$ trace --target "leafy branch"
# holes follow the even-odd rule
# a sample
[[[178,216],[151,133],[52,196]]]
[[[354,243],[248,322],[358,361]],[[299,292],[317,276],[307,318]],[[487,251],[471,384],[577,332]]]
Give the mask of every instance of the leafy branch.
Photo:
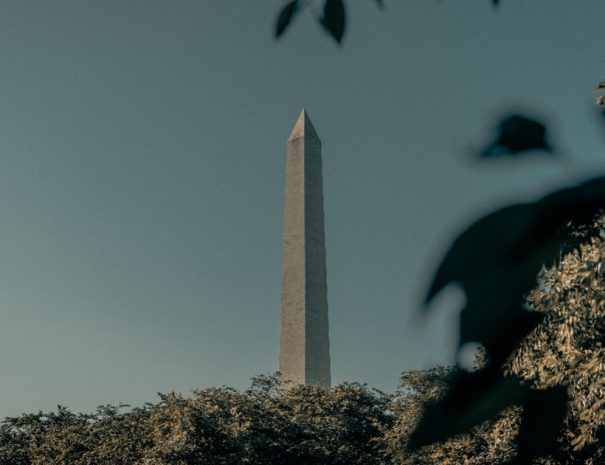
[[[343,39],[346,27],[346,9],[345,0],[324,0],[323,8],[321,14],[315,14],[316,20],[337,44],[341,44]],[[275,26],[274,36],[278,39],[283,35],[301,11],[307,7],[311,6],[314,2],[313,0],[290,0],[279,12]],[[384,0],[372,0],[380,9],[384,8]],[[499,0],[489,0],[495,8],[499,5]]]

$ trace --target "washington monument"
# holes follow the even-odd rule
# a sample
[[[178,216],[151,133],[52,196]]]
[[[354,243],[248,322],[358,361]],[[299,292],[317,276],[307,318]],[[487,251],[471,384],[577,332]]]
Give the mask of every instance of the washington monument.
[[[284,381],[297,384],[318,385],[329,388],[331,384],[330,367],[328,313],[322,171],[321,142],[305,110],[303,109],[288,139],[286,167],[282,289],[281,305],[280,372]]]

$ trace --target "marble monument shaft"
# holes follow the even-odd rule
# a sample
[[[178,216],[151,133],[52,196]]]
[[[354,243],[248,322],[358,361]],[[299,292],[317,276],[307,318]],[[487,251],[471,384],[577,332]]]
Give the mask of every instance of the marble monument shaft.
[[[316,383],[329,389],[331,381],[330,368],[327,288],[321,147],[321,142],[304,109],[289,137],[287,147],[283,257],[283,273],[281,307],[280,366],[282,377],[286,382],[311,385]]]

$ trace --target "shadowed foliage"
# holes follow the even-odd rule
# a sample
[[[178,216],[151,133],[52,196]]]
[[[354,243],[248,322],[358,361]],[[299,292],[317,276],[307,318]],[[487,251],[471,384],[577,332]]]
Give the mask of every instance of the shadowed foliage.
[[[566,331],[587,307],[577,304],[579,295],[592,295],[590,288],[579,286],[574,297],[557,301],[535,300],[543,285],[537,286],[538,278],[549,270],[550,276],[559,276],[561,258],[573,255],[586,239],[587,228],[605,207],[605,177],[598,177],[553,192],[536,201],[508,206],[489,214],[473,223],[454,240],[436,272],[426,299],[428,304],[440,290],[452,283],[458,283],[468,298],[460,315],[460,346],[470,342],[480,343],[485,351],[485,362],[481,369],[473,372],[457,371],[449,380],[446,392],[442,398],[427,404],[423,417],[410,437],[410,445],[413,449],[449,438],[477,425],[514,406],[521,406],[519,433],[516,439],[517,454],[509,463],[530,464],[538,458],[554,454],[572,460],[578,450],[595,439],[594,432],[605,420],[605,415],[598,415],[582,433],[574,430],[573,424],[585,422],[589,411],[574,406],[580,397],[578,391],[569,390],[572,371],[559,368],[554,378],[552,371],[545,369],[551,376],[550,382],[532,383],[528,374],[543,366],[535,357],[549,347],[553,352],[562,352],[566,341],[552,334],[531,347],[535,350],[528,356],[527,347],[535,333],[543,334],[551,319],[543,320],[561,308],[572,308],[571,315],[562,326]],[[501,123],[496,140],[484,151],[485,156],[498,149],[502,155],[514,156],[537,148],[548,149],[545,139],[546,129],[542,123],[512,114]],[[585,385],[595,387],[605,373],[583,379]],[[605,258],[604,253],[595,260],[594,269],[599,271]],[[525,359],[519,360],[518,350],[525,347]],[[595,279],[602,285],[602,274],[594,272]],[[605,401],[601,389],[596,404]],[[576,438],[570,447],[564,437]]]
[[[377,463],[376,458],[385,456],[386,447],[382,438],[394,421],[390,396],[359,384],[342,384],[328,391],[321,388],[300,386],[285,390],[280,388],[276,377],[258,377],[248,391],[240,392],[227,388],[198,390],[189,399],[177,394],[161,395],[159,403],[128,411],[110,406],[101,407],[95,414],[73,413],[61,406],[57,412],[30,414],[4,420],[0,427],[0,465],[110,465],[143,464],[166,465],[207,464],[338,464],[369,465]]]
[[[443,366],[428,370],[407,372],[402,375],[399,389],[391,395],[354,383],[344,383],[330,390],[309,386],[283,387],[275,376],[261,376],[254,379],[251,388],[242,393],[228,388],[197,390],[189,398],[174,393],[160,396],[160,402],[136,409],[102,406],[93,414],[73,413],[62,406],[55,412],[24,415],[5,419],[0,425],[0,465],[191,465],[195,464],[326,465],[406,465],[453,464],[484,465],[501,463],[515,453],[512,438],[517,432],[519,420],[518,411],[512,409],[466,433],[412,453],[408,447],[410,433],[420,420],[424,402],[441,398],[452,370]]]
[[[284,387],[276,376],[257,376],[248,390],[241,392],[226,387],[196,390],[190,398],[173,393],[160,396],[159,402],[138,408],[102,406],[94,413],[74,413],[61,406],[56,412],[28,414],[6,419],[0,423],[0,465],[171,465],[216,464],[305,465],[312,464],[335,465],[490,465],[510,463],[524,447],[534,455],[551,449],[552,443],[540,441],[547,435],[525,444],[515,437],[529,438],[524,429],[531,431],[546,426],[527,421],[527,414],[518,405],[507,408],[458,432],[448,431],[440,441],[412,451],[413,431],[432,415],[423,409],[426,404],[436,405],[447,397],[452,380],[460,376],[460,369],[437,366],[427,370],[411,371],[402,373],[398,390],[391,395],[357,383],[343,383],[329,390],[311,386]],[[556,415],[560,389],[552,389],[552,395],[532,398],[538,391],[520,392],[530,398],[530,419],[543,418],[557,431],[561,419]],[[602,455],[602,447],[584,449],[583,465]],[[565,460],[574,455],[564,448],[555,461],[539,462],[544,464],[573,463]],[[563,437],[575,435],[574,426],[564,428]],[[518,360],[523,366],[524,354]],[[439,421],[449,421],[441,416]]]

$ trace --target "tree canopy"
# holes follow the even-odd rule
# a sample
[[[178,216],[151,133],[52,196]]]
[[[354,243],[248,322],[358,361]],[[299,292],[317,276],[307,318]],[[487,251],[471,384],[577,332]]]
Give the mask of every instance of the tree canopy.
[[[356,383],[344,383],[329,390],[311,386],[282,387],[275,376],[261,376],[254,379],[250,389],[240,392],[227,388],[213,388],[195,391],[190,398],[174,393],[160,395],[159,402],[138,408],[123,406],[101,406],[94,414],[74,413],[61,406],[54,412],[31,414],[5,419],[0,426],[0,465],[115,465],[264,464],[269,465],[304,464],[349,465],[402,464],[476,464],[501,463],[515,453],[512,438],[518,425],[518,414],[514,409],[466,433],[411,453],[408,447],[410,434],[420,420],[424,403],[441,397],[452,373],[450,368],[436,367],[429,370],[409,372],[402,374],[400,388],[393,394],[387,394]]]

